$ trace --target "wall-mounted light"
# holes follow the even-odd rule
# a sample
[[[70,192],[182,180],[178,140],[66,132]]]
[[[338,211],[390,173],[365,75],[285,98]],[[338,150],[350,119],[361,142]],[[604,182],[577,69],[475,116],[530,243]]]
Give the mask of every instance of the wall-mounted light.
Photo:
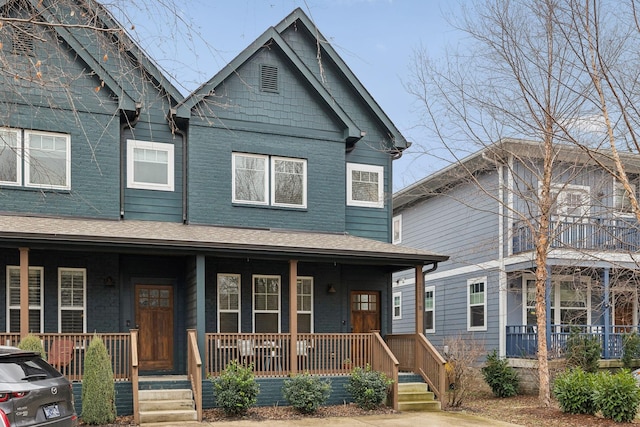
[[[115,286],[115,282],[112,276],[106,276],[103,281],[104,282],[104,286],[110,287]]]
[[[327,292],[328,294],[332,294],[336,293],[336,290],[333,284],[331,282],[328,286]]]

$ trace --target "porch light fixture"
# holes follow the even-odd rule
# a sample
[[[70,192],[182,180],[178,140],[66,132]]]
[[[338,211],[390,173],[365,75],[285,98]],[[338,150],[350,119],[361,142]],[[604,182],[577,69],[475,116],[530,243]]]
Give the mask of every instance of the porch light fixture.
[[[336,290],[333,284],[331,282],[328,286],[327,292],[328,294],[332,294],[336,293]]]
[[[112,276],[106,276],[104,279],[104,286],[111,287],[115,285],[114,278],[113,280]]]

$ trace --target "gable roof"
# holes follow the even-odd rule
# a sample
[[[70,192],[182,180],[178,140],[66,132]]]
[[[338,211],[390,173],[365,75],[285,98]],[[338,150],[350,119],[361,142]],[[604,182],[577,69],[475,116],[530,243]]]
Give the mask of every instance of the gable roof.
[[[393,207],[394,211],[403,209],[420,201],[434,196],[465,181],[469,181],[471,175],[483,171],[496,169],[500,164],[506,164],[510,156],[515,155],[520,158],[543,159],[543,148],[540,141],[510,138],[504,138],[479,150],[420,180],[400,190],[393,195]],[[602,164],[614,167],[610,150],[592,149],[588,151],[576,145],[562,144],[556,144],[555,160],[575,163],[597,165]],[[628,173],[640,174],[640,155],[628,152],[618,152]]]
[[[74,51],[96,74],[106,85],[113,92],[118,96],[120,109],[134,111],[139,100],[135,99],[135,94],[129,92],[119,81],[118,76],[114,76],[101,63],[101,58],[98,58],[92,50],[86,48],[79,40],[79,33],[80,29],[71,25],[66,25],[60,18],[54,14],[48,2],[40,0],[29,0],[29,4],[48,23],[57,24],[49,27],[68,44]],[[75,2],[75,7],[94,10],[95,16],[100,22],[96,26],[102,24],[108,29],[117,29],[121,31],[110,32],[111,36],[117,39],[119,44],[126,47],[126,53],[132,57],[134,61],[140,64],[148,75],[159,83],[160,87],[177,103],[183,97],[174,85],[170,82],[153,62],[136,44],[127,34],[123,27],[116,21],[108,10],[95,0],[84,0],[80,2]],[[4,7],[14,0],[0,0],[0,7]],[[178,110],[179,117],[188,117],[185,110]]]
[[[447,260],[448,256],[345,234],[266,229],[257,229],[186,224],[136,220],[99,220],[95,219],[35,217],[0,215],[0,241],[3,245],[10,244],[27,245],[31,248],[47,248],[57,244],[67,244],[82,247],[98,247],[102,250],[117,249],[165,251],[174,255],[178,253],[187,254],[201,253],[232,257],[250,257],[255,256],[285,258],[301,260],[360,264],[383,265],[392,270],[404,269],[419,265],[436,263]]]
[[[334,63],[344,76],[349,83],[363,99],[367,105],[382,124],[386,127],[393,139],[394,143],[394,147],[401,151],[407,148],[411,145],[405,138],[351,70],[319,30],[310,18],[305,14],[301,8],[296,8],[293,12],[276,25],[276,30],[281,33],[295,23],[297,29],[304,28],[314,37],[319,41],[318,45],[324,54],[323,58],[328,58]]]

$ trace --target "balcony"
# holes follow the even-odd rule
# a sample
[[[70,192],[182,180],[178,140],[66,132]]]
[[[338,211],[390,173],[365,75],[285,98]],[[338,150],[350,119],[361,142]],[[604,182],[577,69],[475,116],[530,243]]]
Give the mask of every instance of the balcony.
[[[635,218],[606,218],[561,216],[563,217],[553,217],[551,221],[550,244],[553,249],[593,250],[600,251],[627,252],[637,252],[640,248],[640,237],[639,226]],[[525,221],[518,221],[513,224],[513,253],[516,254],[533,250],[534,248],[532,231],[527,225]]]
[[[578,328],[581,335],[598,337],[601,347],[601,359],[621,359],[622,353],[624,336],[634,332],[639,333],[639,326],[610,326],[608,332],[603,325],[551,325],[550,341],[548,339],[548,359],[564,358],[567,340],[573,328]],[[517,325],[515,326],[507,326],[506,333],[506,357],[532,359],[537,358],[537,327],[532,325]]]

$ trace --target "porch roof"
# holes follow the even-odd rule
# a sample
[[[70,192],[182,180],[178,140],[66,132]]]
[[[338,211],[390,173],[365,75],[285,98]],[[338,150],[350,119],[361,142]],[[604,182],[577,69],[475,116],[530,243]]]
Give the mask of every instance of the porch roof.
[[[133,220],[116,220],[0,215],[0,245],[13,247],[22,246],[33,248],[49,248],[53,245],[70,245],[82,247],[98,247],[102,250],[146,250],[180,252],[243,257],[257,256],[264,257],[283,257],[301,260],[323,260],[332,262],[385,265],[393,269],[402,269],[419,265],[432,264],[447,260],[448,256],[345,234],[276,229],[243,228]]]

